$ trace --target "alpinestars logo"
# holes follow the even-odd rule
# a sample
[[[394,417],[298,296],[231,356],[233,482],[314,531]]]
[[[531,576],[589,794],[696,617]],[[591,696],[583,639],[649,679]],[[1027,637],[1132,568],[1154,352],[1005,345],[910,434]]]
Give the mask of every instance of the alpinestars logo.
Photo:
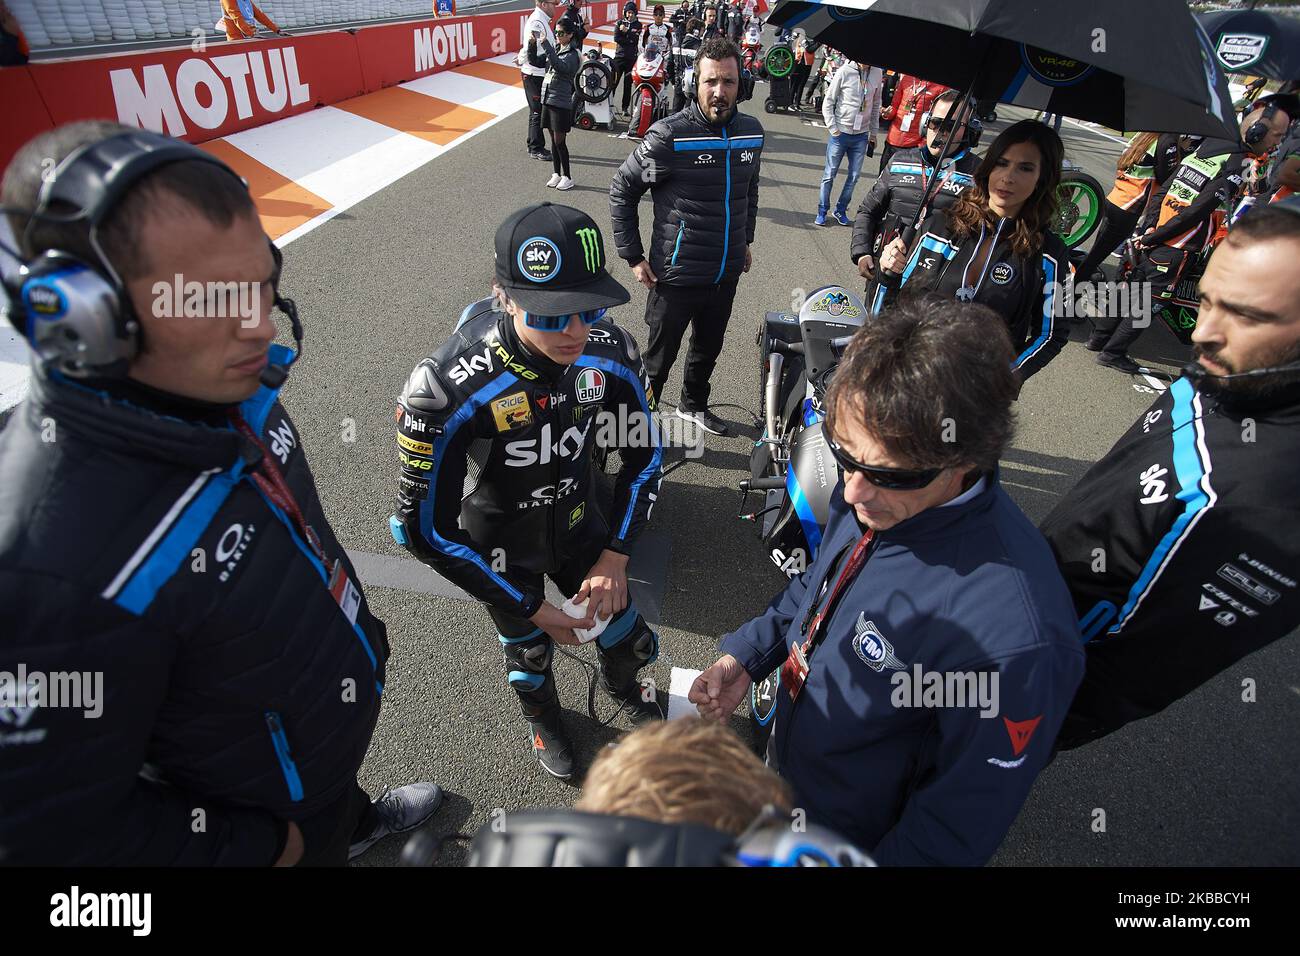
[[[595,274],[601,269],[601,247],[599,235],[595,228],[586,227],[576,230],[576,235],[582,246],[584,257],[584,263],[588,272]]]

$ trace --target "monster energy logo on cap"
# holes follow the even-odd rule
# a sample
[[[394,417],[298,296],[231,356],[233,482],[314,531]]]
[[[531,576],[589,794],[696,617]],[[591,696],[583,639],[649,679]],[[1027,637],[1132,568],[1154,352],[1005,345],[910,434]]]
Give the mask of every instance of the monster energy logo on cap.
[[[575,231],[582,245],[585,264],[588,271],[594,274],[600,271],[601,265],[601,246],[599,234],[595,228],[585,227]]]

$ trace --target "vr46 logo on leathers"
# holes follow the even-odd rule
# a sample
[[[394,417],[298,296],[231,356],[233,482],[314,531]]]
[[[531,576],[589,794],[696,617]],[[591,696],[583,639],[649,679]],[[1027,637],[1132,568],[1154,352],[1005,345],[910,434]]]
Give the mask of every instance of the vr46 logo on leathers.
[[[594,418],[589,418],[583,426],[575,425],[568,428],[554,442],[551,422],[543,425],[539,438],[509,442],[505,447],[507,454],[505,465],[512,467],[525,467],[537,464],[548,464],[553,458],[577,460],[585,446],[585,439]]]

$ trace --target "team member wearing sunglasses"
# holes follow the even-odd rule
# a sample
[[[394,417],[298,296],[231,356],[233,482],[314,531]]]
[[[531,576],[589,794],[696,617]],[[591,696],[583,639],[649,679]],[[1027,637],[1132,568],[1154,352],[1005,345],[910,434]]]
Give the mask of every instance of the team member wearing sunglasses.
[[[843,471],[816,560],[761,615],[722,639],[723,656],[697,679],[688,695],[706,718],[726,719],[756,681],[780,668],[781,680],[767,760],[786,778],[810,821],[837,830],[883,865],[982,865],[998,848],[1048,755],[1084,668],[1072,601],[1044,539],[999,485],[997,462],[1014,433],[1011,405],[1017,389],[1009,337],[987,308],[930,297],[906,302],[867,323],[847,348],[827,395],[827,444]]]
[[[652,698],[645,701],[636,673],[657,656],[658,640],[629,599],[626,568],[632,546],[648,521],[661,477],[661,448],[651,415],[656,405],[635,341],[603,316],[606,309],[629,302],[629,292],[606,271],[603,237],[592,218],[574,208],[546,203],[516,211],[496,232],[495,296],[467,307],[453,336],[411,373],[397,409],[400,482],[391,529],[396,542],[487,606],[504,652],[508,682],[520,697],[537,759],[550,774],[566,780],[573,772],[572,748],[563,727],[551,664],[553,643],[580,644],[576,631],[609,621],[596,640],[602,688],[639,718],[663,716]],[[620,424],[622,466],[609,510],[597,498],[591,451],[606,412]],[[544,574],[587,612],[575,619],[544,598]]]
[[[919,146],[896,151],[859,207],[854,223],[851,244],[851,258],[863,278],[872,279],[879,251],[894,238],[903,226],[912,222],[932,177],[938,176],[939,181],[927,211],[947,208],[973,180],[973,175],[982,159],[972,151],[982,130],[977,121],[959,124],[953,113],[960,97],[957,91],[949,90],[936,97],[925,124],[925,139]],[[938,159],[949,141],[947,155],[941,166]]]

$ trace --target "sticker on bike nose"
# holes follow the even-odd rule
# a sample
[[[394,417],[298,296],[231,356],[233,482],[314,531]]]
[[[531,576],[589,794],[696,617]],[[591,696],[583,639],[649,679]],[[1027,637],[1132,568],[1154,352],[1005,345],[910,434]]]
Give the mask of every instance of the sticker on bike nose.
[[[557,245],[548,238],[541,236],[528,239],[520,248],[516,259],[520,273],[531,281],[539,283],[548,282],[558,274],[561,266],[561,255]]]
[[[992,269],[990,275],[991,281],[998,285],[1004,285],[1013,279],[1015,274],[1014,266],[1006,262],[998,262]]]

